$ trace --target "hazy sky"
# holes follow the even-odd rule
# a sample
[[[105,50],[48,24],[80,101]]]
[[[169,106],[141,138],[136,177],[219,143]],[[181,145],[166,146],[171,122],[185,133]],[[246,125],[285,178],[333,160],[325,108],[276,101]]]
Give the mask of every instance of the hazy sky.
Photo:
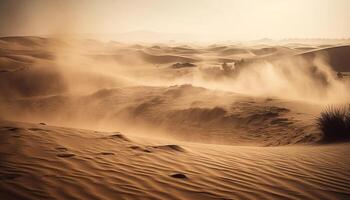
[[[228,40],[271,38],[343,38],[350,38],[350,0],[56,0],[0,0],[0,35],[38,35],[72,33],[93,33],[104,34],[119,33],[138,30],[145,30],[168,33],[181,33],[193,35],[203,39]]]

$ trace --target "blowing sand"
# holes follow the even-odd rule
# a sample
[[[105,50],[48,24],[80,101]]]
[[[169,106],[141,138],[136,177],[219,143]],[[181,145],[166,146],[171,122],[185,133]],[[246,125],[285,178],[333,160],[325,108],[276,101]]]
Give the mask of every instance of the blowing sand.
[[[206,46],[153,44],[149,45],[134,45],[110,42],[65,40],[50,38],[28,37],[7,37],[0,40],[0,199],[196,199],[350,199],[350,142],[325,143],[315,120],[326,105],[349,103],[349,79],[346,75],[350,69],[348,44],[327,45],[293,44],[248,44],[231,44]],[[345,75],[341,78],[337,75],[341,72]]]

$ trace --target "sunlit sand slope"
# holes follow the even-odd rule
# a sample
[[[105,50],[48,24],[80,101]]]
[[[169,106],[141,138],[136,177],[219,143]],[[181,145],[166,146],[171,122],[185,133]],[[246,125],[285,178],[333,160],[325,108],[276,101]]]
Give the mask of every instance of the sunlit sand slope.
[[[145,140],[141,138],[129,138],[117,132],[98,132],[36,124],[29,124],[10,122],[0,122],[0,151],[1,157],[0,180],[0,195],[2,199],[345,199],[350,196],[350,163],[349,144],[326,146],[262,147],[223,146],[160,141],[149,139]]]

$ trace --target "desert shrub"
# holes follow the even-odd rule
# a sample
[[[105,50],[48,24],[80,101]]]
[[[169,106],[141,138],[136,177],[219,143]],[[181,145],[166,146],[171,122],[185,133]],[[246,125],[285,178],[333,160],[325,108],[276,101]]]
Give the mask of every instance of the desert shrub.
[[[345,105],[347,106],[329,106],[325,108],[317,119],[317,124],[319,128],[323,134],[323,141],[326,142],[339,142],[346,141],[350,139],[350,105]]]

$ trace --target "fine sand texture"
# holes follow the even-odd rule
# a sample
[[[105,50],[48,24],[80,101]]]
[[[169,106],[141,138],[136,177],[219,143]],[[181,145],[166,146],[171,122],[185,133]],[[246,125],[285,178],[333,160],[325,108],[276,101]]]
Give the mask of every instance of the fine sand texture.
[[[317,124],[317,119],[327,106],[348,105],[350,101],[350,47],[350,42],[346,40],[329,43],[287,40],[283,42],[262,41],[258,42],[212,44],[208,45],[171,43],[167,44],[132,44],[79,39],[31,37],[0,37],[0,200],[77,199],[93,200],[130,199],[164,199],[168,200],[227,199],[303,199],[350,200],[350,140],[327,141]]]
[[[182,142],[170,142],[165,140],[134,138],[128,138],[118,132],[99,132],[87,130],[65,128],[45,125],[2,121],[0,125],[0,135],[1,139],[0,152],[1,156],[0,187],[1,199],[344,199],[348,199],[350,195],[350,161],[349,144],[276,147],[252,147],[198,144]]]

